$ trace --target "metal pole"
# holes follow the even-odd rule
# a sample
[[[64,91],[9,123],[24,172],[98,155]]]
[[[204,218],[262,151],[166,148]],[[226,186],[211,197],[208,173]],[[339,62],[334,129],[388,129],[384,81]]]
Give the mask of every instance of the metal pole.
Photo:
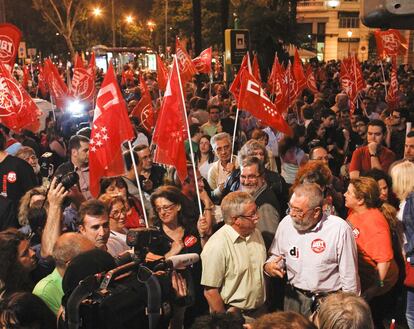
[[[115,20],[115,11],[114,0],[111,0],[111,7],[112,15],[111,19],[112,31],[112,46],[115,47],[116,47],[116,37]]]
[[[168,38],[168,0],[165,0],[165,50],[164,50],[166,55],[167,54]]]

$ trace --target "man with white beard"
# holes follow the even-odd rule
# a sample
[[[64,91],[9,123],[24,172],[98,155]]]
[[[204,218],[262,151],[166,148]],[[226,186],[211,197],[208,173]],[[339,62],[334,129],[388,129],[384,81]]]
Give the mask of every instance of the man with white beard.
[[[257,225],[257,227],[262,234],[267,249],[271,246],[272,241],[280,220],[280,204],[275,194],[266,182],[264,173],[265,169],[263,162],[256,157],[248,157],[243,160],[240,166],[240,186],[239,190],[248,193],[253,197],[258,208],[258,212],[260,220]]]

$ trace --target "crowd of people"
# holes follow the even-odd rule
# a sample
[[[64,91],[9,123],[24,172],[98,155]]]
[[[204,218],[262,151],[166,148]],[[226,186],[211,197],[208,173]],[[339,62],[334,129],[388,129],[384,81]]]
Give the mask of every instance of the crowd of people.
[[[406,65],[399,68],[398,106],[388,106],[381,68],[376,62],[363,62],[362,69],[367,85],[359,94],[355,110],[351,111],[349,98],[341,89],[339,79],[340,62],[312,63],[319,91],[316,95],[305,89],[284,115],[293,132],[290,136],[264,125],[246,112],[240,111],[233,141],[237,104],[218,70],[211,83],[207,77],[197,76],[184,87],[191,140],[186,141],[188,176],[182,182],[174,168],[154,163],[154,148],[151,143],[152,133],[146,129],[138,117],[130,117],[135,133],[132,153],[122,144],[125,172],[119,177],[101,177],[99,197],[94,198],[89,191],[89,149],[91,128],[87,126],[67,134],[61,122],[48,115],[44,130],[37,133],[24,130],[17,133],[0,124],[0,325],[5,328],[49,328],[64,327],[66,304],[75,287],[88,275],[112,269],[119,257],[132,252],[126,237],[131,230],[145,230],[147,217],[163,238],[146,252],[145,261],[149,263],[192,252],[200,255],[200,261],[184,270],[173,273],[172,286],[176,299],[186,301],[173,303],[169,328],[384,328],[393,317],[399,325],[414,329],[414,287],[405,286],[404,282],[414,258],[414,132],[411,128],[414,104],[414,70]],[[131,62],[118,76],[130,115],[141,96],[135,66]],[[143,74],[156,110],[162,103],[155,73]],[[385,65],[385,76],[389,77],[390,66]],[[194,152],[195,169],[191,160],[191,148]]]

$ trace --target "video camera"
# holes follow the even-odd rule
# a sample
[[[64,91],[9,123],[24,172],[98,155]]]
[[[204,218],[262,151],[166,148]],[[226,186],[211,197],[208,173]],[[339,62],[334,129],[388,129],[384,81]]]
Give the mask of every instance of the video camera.
[[[172,270],[182,269],[197,262],[200,257],[196,254],[177,255],[166,260],[162,259],[152,262],[145,262],[146,254],[158,246],[165,238],[160,231],[154,228],[130,230],[127,237],[127,244],[132,247],[134,252],[130,256],[130,261],[125,263],[129,258],[118,259],[118,263],[124,263],[109,271],[89,276],[80,282],[67,299],[66,308],[66,328],[73,329],[87,329],[91,328],[110,329],[141,329],[145,328],[154,329],[168,328],[174,305],[187,306],[186,298],[177,298],[171,282],[171,275]]]

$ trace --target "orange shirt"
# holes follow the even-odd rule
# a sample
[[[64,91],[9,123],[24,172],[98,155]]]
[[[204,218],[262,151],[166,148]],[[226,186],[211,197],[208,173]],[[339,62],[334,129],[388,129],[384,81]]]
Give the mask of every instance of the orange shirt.
[[[354,236],[356,241],[359,253],[363,256],[364,260],[371,263],[374,267],[373,260],[377,263],[387,262],[393,259],[393,252],[389,224],[379,209],[373,208],[361,214],[352,213],[348,218],[349,222],[352,224]]]

